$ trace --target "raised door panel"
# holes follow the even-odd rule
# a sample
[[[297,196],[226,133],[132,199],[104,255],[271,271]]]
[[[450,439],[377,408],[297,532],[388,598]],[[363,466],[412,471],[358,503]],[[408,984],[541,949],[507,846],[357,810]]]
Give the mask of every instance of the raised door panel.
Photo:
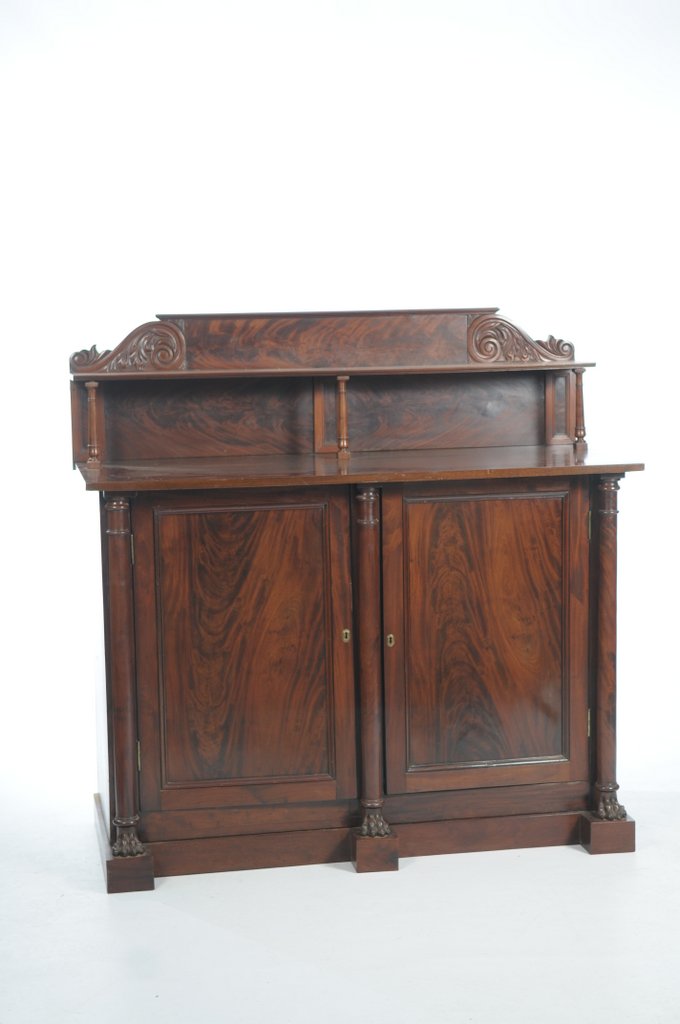
[[[526,481],[520,484],[480,486],[473,491],[439,486],[422,489],[387,489],[384,498],[384,540],[385,630],[396,639],[385,651],[388,792],[395,793],[587,779],[587,500],[582,485],[565,482],[539,485]]]
[[[347,496],[316,490],[305,493],[259,494],[141,500],[135,508],[136,590],[139,653],[142,810],[185,810],[335,799],[356,794],[353,685],[351,645],[343,642],[342,632],[351,621]]]

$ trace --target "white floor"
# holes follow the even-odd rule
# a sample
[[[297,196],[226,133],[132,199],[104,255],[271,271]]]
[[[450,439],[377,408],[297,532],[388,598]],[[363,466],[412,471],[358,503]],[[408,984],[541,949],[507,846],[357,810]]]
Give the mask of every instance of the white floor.
[[[592,858],[579,848],[514,851],[402,860],[399,873],[356,875],[348,864],[158,879],[156,892],[105,896],[88,801],[68,812],[54,802],[51,809],[13,805],[3,811],[2,920],[0,927],[0,1024],[58,1024],[83,1021],[89,1024],[224,1024],[349,1024],[487,1024],[558,1024],[563,1021],[605,1024],[680,1022],[680,833],[678,829],[678,794],[625,794],[638,826],[638,853]]]

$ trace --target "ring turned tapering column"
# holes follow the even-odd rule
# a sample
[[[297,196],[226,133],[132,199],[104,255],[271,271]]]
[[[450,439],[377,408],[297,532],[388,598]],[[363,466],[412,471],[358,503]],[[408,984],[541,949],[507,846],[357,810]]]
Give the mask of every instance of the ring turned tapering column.
[[[130,857],[145,854],[145,849],[138,836],[137,766],[136,749],[137,742],[134,647],[134,629],[132,599],[132,568],[129,500],[122,497],[108,500],[105,505],[105,522],[108,562],[108,598],[109,634],[117,639],[110,649],[110,673],[115,804],[113,822],[117,834],[111,850],[116,857]]]
[[[591,853],[630,852],[635,849],[635,824],[618,800],[617,794],[619,787],[616,777],[616,664],[617,538],[617,494],[621,477],[612,475],[600,477],[597,493],[598,497],[597,564],[598,569],[597,662],[595,705],[595,780],[593,788],[592,812],[582,818],[581,841]]]
[[[361,804],[363,819],[360,827],[352,836],[352,858],[358,871],[381,870],[395,870],[398,866],[398,842],[383,814],[383,780],[382,773],[383,751],[381,598],[379,493],[374,487],[358,487],[355,498],[357,535],[357,618],[361,737]]]
[[[599,547],[598,658],[596,702],[596,777],[594,797],[594,811],[600,819],[617,820],[627,817],[625,808],[619,804],[616,794],[619,787],[616,781],[616,639],[617,535],[617,495],[619,477],[609,476],[600,478],[598,491],[599,499]]]

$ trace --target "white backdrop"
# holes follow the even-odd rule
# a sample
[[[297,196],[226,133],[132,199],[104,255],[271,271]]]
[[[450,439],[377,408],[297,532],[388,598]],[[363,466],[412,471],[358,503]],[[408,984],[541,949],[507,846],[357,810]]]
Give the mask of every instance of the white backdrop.
[[[678,715],[676,482],[674,468],[678,319],[673,310],[678,278],[678,147],[680,7],[674,0],[376,0],[263,2],[142,0],[4,0],[1,40],[3,115],[1,174],[3,377],[3,687],[0,746],[11,788],[37,795],[47,778],[62,795],[86,800],[95,787],[93,676],[100,670],[101,620],[96,502],[69,467],[68,355],[84,347],[110,348],[156,312],[233,312],[496,305],[536,338],[551,333],[575,343],[578,357],[599,363],[585,378],[588,435],[593,449],[649,467],[623,481],[620,496],[620,779],[624,801],[629,790],[680,788],[676,722]]]

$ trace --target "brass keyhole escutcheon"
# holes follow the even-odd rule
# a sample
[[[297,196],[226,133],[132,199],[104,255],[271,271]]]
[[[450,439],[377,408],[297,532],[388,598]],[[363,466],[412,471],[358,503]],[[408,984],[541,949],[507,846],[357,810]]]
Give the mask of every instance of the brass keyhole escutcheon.
[[[345,643],[349,643],[351,638],[351,631],[348,629],[343,629],[342,634],[342,641]]]
[[[390,633],[386,637],[386,642],[387,646],[391,648],[394,647],[395,643],[395,639],[394,635]]]

